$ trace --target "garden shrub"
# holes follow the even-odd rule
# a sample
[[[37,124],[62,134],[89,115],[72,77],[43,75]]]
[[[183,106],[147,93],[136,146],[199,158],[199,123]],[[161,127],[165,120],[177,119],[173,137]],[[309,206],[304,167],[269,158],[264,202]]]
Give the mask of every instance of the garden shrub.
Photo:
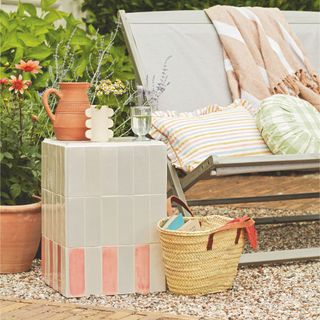
[[[116,15],[118,10],[122,9],[128,12],[151,11],[178,10],[182,10],[203,9],[216,5],[253,6],[272,7],[277,7],[283,10],[294,10],[317,11],[320,9],[320,0],[161,0],[163,1],[155,0],[98,0],[84,0],[82,10],[86,12],[86,22],[93,25],[100,30],[101,33],[108,33],[113,29],[117,19]]]
[[[105,56],[103,61],[98,61],[97,57],[100,51],[104,49],[109,44],[110,36],[103,36],[98,33],[92,25],[88,25],[86,33],[83,23],[72,16],[74,15],[50,8],[47,3],[52,4],[56,1],[46,0],[42,2],[42,8],[41,17],[37,16],[36,9],[33,5],[20,3],[16,12],[7,13],[0,9],[0,30],[1,44],[0,49],[1,53],[0,62],[0,78],[6,77],[10,74],[12,65],[19,62],[22,59],[27,59],[39,60],[44,69],[42,75],[35,80],[34,87],[41,90],[49,85],[53,82],[50,78],[49,66],[53,66],[53,76],[63,73],[63,81],[88,81],[90,77],[87,71],[89,66],[95,72],[98,63],[102,63],[105,67],[101,69],[101,78],[107,77],[112,72],[114,77],[118,77],[124,80],[132,78],[132,70],[128,58],[122,53],[123,49],[110,47],[110,55]],[[62,20],[64,22],[57,27],[53,24]],[[109,68],[111,63],[114,64]]]

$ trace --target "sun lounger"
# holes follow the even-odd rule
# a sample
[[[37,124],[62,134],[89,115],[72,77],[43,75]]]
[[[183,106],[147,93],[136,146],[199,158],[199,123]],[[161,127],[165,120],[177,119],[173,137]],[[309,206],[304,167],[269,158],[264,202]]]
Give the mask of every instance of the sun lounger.
[[[223,106],[232,103],[223,63],[222,51],[218,36],[211,22],[203,11],[196,11],[178,11],[127,13],[121,10],[119,13],[127,45],[135,66],[137,83],[144,89],[148,89],[148,82],[153,75],[159,74],[167,57],[171,56],[168,66],[168,72],[170,84],[160,98],[158,108],[162,110],[191,111],[215,103]],[[169,194],[173,193],[185,200],[184,192],[202,178],[250,173],[287,171],[320,170],[320,154],[305,155],[279,155],[235,158],[209,157],[194,170],[190,173],[180,176],[168,161],[168,176],[171,187]],[[318,57],[320,49],[320,12],[303,12],[285,11],[284,14],[291,27],[301,41],[311,62],[315,67],[315,72],[320,73],[320,61]],[[208,199],[188,202],[192,205],[203,205],[227,203],[285,200],[304,198],[319,198],[319,192],[293,194],[273,195],[220,199]],[[301,217],[288,217],[264,218],[263,223],[275,223],[318,220],[320,215],[309,215]],[[299,252],[299,258],[303,257],[303,253]]]

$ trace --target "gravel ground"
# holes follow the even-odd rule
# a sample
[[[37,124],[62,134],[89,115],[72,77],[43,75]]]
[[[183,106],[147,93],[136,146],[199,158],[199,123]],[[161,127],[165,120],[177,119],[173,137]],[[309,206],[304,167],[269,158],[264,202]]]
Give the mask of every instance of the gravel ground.
[[[272,225],[257,225],[257,229],[259,240],[259,246],[258,250],[265,251],[291,249],[299,248],[320,247],[320,222],[309,222],[307,223],[296,223]],[[259,217],[286,216],[295,215],[316,214],[316,212],[309,212],[303,211],[278,209],[258,208],[249,208],[215,207],[206,206],[202,207],[192,207],[194,214],[205,216],[211,214],[222,215],[232,217],[247,215],[252,218]],[[245,252],[251,252],[250,248],[246,245]]]
[[[263,319],[277,320],[288,319],[320,319],[320,278],[319,273],[320,261],[312,261],[260,267],[244,267],[240,268],[234,283],[233,289],[226,292],[197,297],[176,296],[167,292],[147,295],[136,294],[112,296],[92,296],[88,298],[65,298],[42,282],[40,274],[40,261],[35,259],[31,272],[8,275],[0,275],[0,296],[6,296],[30,299],[43,299],[60,302],[99,305],[116,308],[133,309],[140,311],[155,311],[167,313],[188,315],[222,320]],[[269,250],[301,247],[320,246],[320,223],[298,223],[285,225],[258,226],[260,250]],[[212,214],[227,214],[231,216],[240,216],[246,214],[253,217],[260,216],[302,214],[297,211],[261,209],[239,209],[204,207],[194,207],[194,212],[201,215]]]
[[[247,215],[253,218],[256,217],[266,217],[283,216],[302,215],[315,214],[320,213],[320,209],[316,212],[314,210],[310,211],[294,210],[283,209],[263,208],[250,208],[252,207],[244,208],[246,207],[239,208],[235,207],[203,206],[194,206],[190,209],[197,215],[210,215],[208,214],[224,215],[232,217],[236,217],[240,216]],[[320,202],[319,204],[319,209],[320,207]]]
[[[113,296],[92,296],[88,298],[65,298],[46,285],[41,281],[39,260],[35,260],[31,272],[0,276],[0,295],[28,299],[43,299],[60,302],[97,305],[116,308],[133,309],[140,311],[153,311],[202,317],[222,320],[263,319],[277,320],[288,319],[301,319],[308,320],[320,318],[320,308],[319,304],[320,294],[320,281],[319,276],[320,262],[311,262],[254,268],[240,268],[232,290],[226,292],[196,297],[177,296],[167,292],[147,295],[134,294]]]

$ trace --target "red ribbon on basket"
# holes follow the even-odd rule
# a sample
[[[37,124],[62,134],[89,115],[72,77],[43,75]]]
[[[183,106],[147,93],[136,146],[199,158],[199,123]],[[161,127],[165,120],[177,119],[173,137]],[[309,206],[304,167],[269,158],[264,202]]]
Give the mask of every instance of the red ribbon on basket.
[[[254,223],[253,225],[245,227],[247,237],[251,247],[254,249],[256,249],[258,240],[257,239],[257,234],[256,229]],[[250,218],[247,216],[242,216],[244,217],[234,219],[228,222],[227,224],[230,224],[238,222],[244,222],[249,220]],[[238,236],[239,238],[240,234],[240,232]]]

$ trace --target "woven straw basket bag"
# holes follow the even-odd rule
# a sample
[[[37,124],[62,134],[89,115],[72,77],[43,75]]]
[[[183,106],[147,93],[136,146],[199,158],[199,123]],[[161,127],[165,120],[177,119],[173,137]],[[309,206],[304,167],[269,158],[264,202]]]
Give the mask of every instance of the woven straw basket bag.
[[[167,284],[170,291],[177,294],[190,295],[196,295],[220,292],[231,288],[236,275],[240,257],[242,253],[244,245],[244,232],[243,228],[255,225],[254,221],[248,218],[249,220],[227,224],[234,219],[215,215],[204,217],[185,217],[184,220],[197,219],[206,230],[194,232],[176,231],[170,231],[162,228],[167,219],[162,220],[158,223],[158,227],[163,254]],[[171,215],[171,202],[175,202],[182,206],[192,215],[190,209],[179,199],[175,197],[169,198],[168,215]]]

